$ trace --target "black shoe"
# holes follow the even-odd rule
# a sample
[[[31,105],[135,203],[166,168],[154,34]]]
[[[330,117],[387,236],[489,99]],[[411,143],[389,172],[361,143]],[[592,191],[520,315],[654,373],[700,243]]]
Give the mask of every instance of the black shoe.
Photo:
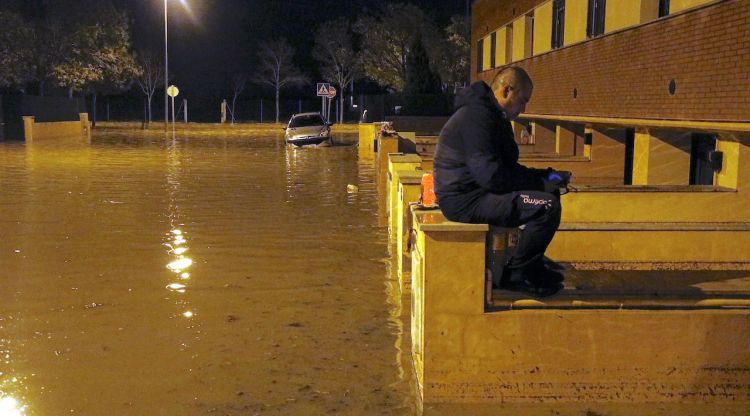
[[[523,267],[510,269],[507,264],[502,273],[503,279],[518,281],[527,280],[538,285],[550,285],[563,282],[564,278],[562,273],[549,269],[541,262],[533,262]]]
[[[564,278],[563,274],[557,271],[550,269],[540,262],[536,263],[533,263],[524,268],[525,275],[524,277],[534,282],[538,282],[540,284],[550,284],[563,282]]]
[[[501,281],[500,287],[506,290],[524,293],[534,297],[539,297],[539,298],[551,296],[559,292],[564,286],[560,283],[538,284],[525,279],[523,280],[505,280]]]

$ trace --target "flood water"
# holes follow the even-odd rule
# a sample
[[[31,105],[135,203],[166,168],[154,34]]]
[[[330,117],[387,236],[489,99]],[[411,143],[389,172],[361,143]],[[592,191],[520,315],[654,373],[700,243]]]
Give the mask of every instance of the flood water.
[[[281,135],[249,132],[183,134],[167,141],[157,133],[97,130],[91,145],[0,143],[0,415],[142,415],[363,414],[406,415],[418,412],[410,365],[402,308],[387,258],[387,230],[378,225],[376,189],[371,163],[358,163],[355,135],[337,137],[333,148],[287,148]],[[349,184],[358,186],[358,192],[346,191]]]
[[[195,129],[166,140],[161,132],[120,129],[97,130],[90,146],[64,140],[55,144],[0,143],[0,416],[117,415],[417,415],[431,416],[696,414],[691,404],[650,405],[614,404],[420,405],[413,377],[409,340],[409,300],[399,293],[387,241],[372,160],[358,160],[355,135],[339,135],[333,148],[288,148],[275,130],[236,129]]]

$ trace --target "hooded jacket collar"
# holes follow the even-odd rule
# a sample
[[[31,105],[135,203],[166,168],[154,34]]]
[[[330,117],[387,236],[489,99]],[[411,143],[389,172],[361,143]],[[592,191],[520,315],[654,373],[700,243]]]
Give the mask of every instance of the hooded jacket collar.
[[[505,112],[499,103],[490,87],[483,81],[478,81],[462,89],[457,93],[454,103],[455,111],[464,106],[477,105],[485,106],[500,114],[499,115],[506,120]]]

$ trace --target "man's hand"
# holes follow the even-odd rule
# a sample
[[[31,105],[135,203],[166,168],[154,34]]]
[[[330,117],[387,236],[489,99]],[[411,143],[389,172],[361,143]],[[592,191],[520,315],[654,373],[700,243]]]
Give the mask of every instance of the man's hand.
[[[545,191],[551,193],[558,191],[563,188],[566,188],[570,182],[572,178],[572,173],[567,171],[557,171],[548,167],[546,178],[543,178]]]

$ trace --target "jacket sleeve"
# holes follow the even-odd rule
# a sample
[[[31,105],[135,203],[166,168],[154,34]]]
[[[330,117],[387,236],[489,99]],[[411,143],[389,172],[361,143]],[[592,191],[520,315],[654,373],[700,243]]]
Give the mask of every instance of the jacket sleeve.
[[[497,153],[497,147],[494,142],[501,139],[495,135],[506,134],[493,120],[492,116],[486,109],[472,111],[467,111],[468,126],[462,131],[462,140],[467,166],[472,176],[482,189],[490,192],[503,193],[515,190],[539,190],[544,188],[542,180],[542,170],[528,168],[518,164],[508,166],[502,161]]]
[[[530,168],[516,163],[516,172],[514,176],[514,190],[532,190],[545,191],[545,181],[549,173],[550,168],[544,169]]]

